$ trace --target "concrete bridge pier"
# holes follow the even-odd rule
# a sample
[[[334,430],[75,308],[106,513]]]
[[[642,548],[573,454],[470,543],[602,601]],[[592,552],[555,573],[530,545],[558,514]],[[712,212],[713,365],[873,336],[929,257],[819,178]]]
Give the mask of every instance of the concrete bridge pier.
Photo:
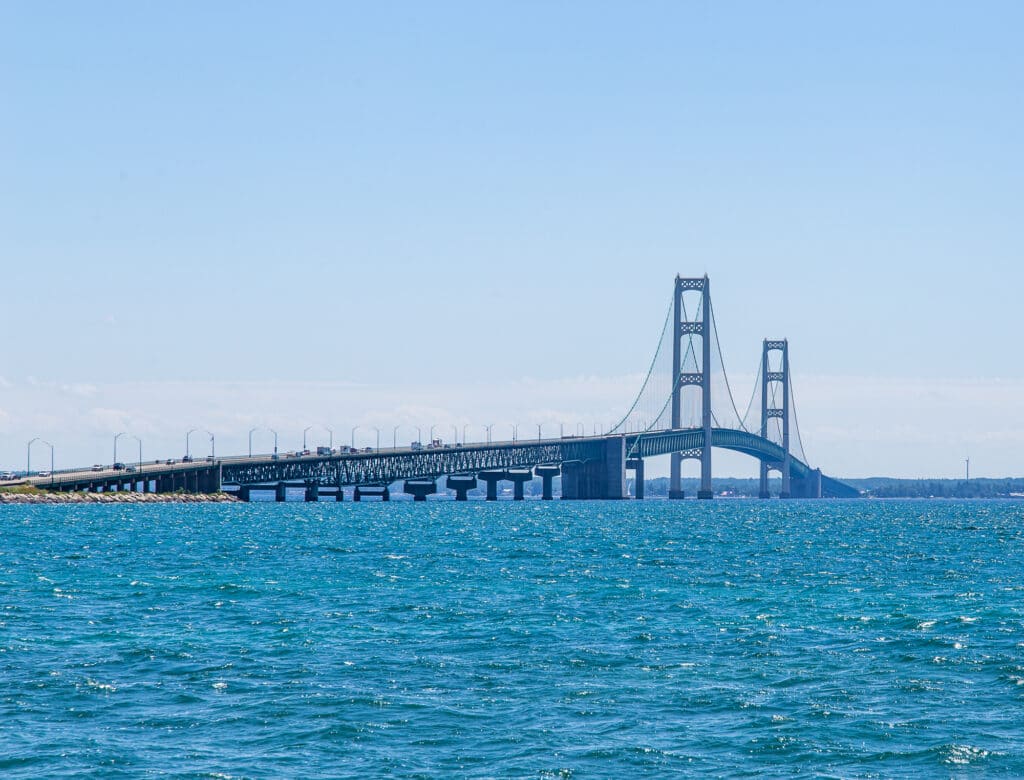
[[[770,499],[770,493],[768,485],[769,473],[769,464],[761,460],[760,468],[759,499]]]
[[[486,501],[497,501],[497,483],[507,477],[505,471],[489,470],[478,473],[478,477],[486,483]]]
[[[640,500],[644,500],[644,483],[645,477],[644,466],[644,462],[642,458],[631,458],[626,461],[626,468],[634,470],[635,474],[634,485],[634,491],[635,499]]]
[[[413,501],[425,501],[427,495],[436,494],[437,490],[436,480],[418,479],[420,480],[406,480],[404,484],[404,492],[413,495]]]
[[[208,469],[205,475],[205,488],[204,492],[211,493],[216,493],[221,491],[222,487],[222,469],[219,464]]]
[[[561,466],[561,500],[577,500],[581,498],[580,491],[580,479],[584,464],[579,461],[564,462]]]
[[[283,482],[278,482],[275,488],[275,502],[286,502],[287,498],[287,485]]]
[[[386,486],[381,487],[377,486],[361,486],[357,485],[354,490],[353,495],[353,501],[360,502],[364,496],[379,496],[382,501],[390,501],[390,495],[389,488]]]
[[[478,484],[477,479],[471,475],[453,475],[446,478],[446,489],[451,489],[456,491],[456,501],[468,501],[468,491],[476,488]]]
[[[795,478],[791,480],[791,496],[794,498],[822,498],[822,475],[820,469],[814,469],[809,473],[807,477],[799,479]]]
[[[515,470],[509,470],[506,475],[507,479],[513,482],[514,486],[513,500],[518,501],[524,500],[524,486],[526,482],[532,481],[533,477],[532,470],[528,469],[524,470],[517,469]]]
[[[319,485],[314,482],[307,482],[305,487],[304,502],[319,502]]]
[[[670,483],[670,487],[668,496],[670,500],[683,500],[685,497],[685,493],[680,485],[681,476],[681,465],[684,458],[681,453],[672,453],[670,457],[670,466],[671,470]]]
[[[335,497],[336,502],[343,502],[345,498],[344,490],[342,486],[338,485]]]
[[[557,465],[540,465],[534,468],[534,473],[542,479],[542,500],[553,500],[553,478],[559,475],[562,469]]]
[[[251,488],[247,485],[240,485],[237,494],[238,498],[242,501],[247,502],[251,502]]]

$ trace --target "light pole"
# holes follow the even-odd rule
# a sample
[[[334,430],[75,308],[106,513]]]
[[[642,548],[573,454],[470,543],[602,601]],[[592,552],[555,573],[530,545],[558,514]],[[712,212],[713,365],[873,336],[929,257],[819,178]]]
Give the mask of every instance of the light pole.
[[[142,455],[142,444],[141,439],[137,436],[132,436],[138,443],[138,472],[140,476],[140,479],[144,479],[142,476],[142,466],[143,462]]]
[[[393,428],[393,449],[397,449],[397,432],[401,425],[395,425]]]
[[[323,426],[329,434],[329,449],[333,450],[333,429],[325,425]]]
[[[113,463],[117,464],[117,445],[118,439],[122,436],[127,435],[125,431],[114,435],[113,446]]]
[[[197,429],[190,429],[186,434],[186,450],[185,457],[187,460],[190,456],[190,437],[192,433],[196,432]]]
[[[374,426],[370,426],[376,433],[376,446],[375,451],[379,452],[380,446],[380,429]]]
[[[560,438],[564,438],[564,423],[560,421],[559,428],[560,434]]]
[[[274,438],[274,442],[273,455],[276,460],[278,451],[278,433],[272,429],[268,429],[272,434]]]
[[[27,443],[26,470],[26,477],[30,476],[31,472],[31,447],[34,442],[40,440],[39,437],[35,437]]]
[[[355,449],[354,442],[354,437],[356,430],[358,430],[360,426],[356,426],[352,427],[351,432],[350,444],[350,448],[354,450]]]
[[[577,423],[576,431],[578,436],[585,437],[585,425],[581,422]]]
[[[303,450],[307,450],[307,435],[308,431],[312,429],[313,426],[308,426],[303,429]]]
[[[248,433],[248,454],[251,459],[252,456],[252,439],[253,433],[260,429],[259,427],[255,427],[250,429]]]
[[[50,449],[50,471],[51,485],[54,481],[54,445],[45,440],[40,440],[42,443],[47,445]]]
[[[458,436],[458,429],[457,425],[453,424],[452,426],[453,432],[454,444],[458,444],[459,437]]]
[[[541,441],[542,437],[542,424],[538,422],[537,426],[538,434],[538,441]]]
[[[437,426],[432,424],[429,430],[429,436],[431,445],[434,441],[434,431]]]
[[[417,442],[422,443],[422,435],[421,428],[418,426],[412,426],[416,428],[417,432]]]
[[[492,439],[492,429],[494,426],[493,422],[492,424],[488,424],[484,426],[486,430],[486,440],[489,445]]]
[[[463,445],[465,445],[467,440],[467,436],[466,435],[467,429],[469,426],[469,424],[464,424],[462,430],[462,435]]]
[[[211,448],[211,459],[215,459],[215,438],[213,433],[207,430],[205,431],[209,436]]]
[[[518,435],[518,423],[512,423],[511,426],[513,430],[512,433],[512,440],[514,444],[517,441]]]

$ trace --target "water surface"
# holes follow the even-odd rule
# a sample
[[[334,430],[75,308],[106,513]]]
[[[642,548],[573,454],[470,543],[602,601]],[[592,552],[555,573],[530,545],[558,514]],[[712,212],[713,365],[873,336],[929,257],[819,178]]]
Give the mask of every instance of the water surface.
[[[0,507],[0,775],[7,777],[336,777],[933,776],[1024,776],[1024,506],[1009,502],[525,502]]]

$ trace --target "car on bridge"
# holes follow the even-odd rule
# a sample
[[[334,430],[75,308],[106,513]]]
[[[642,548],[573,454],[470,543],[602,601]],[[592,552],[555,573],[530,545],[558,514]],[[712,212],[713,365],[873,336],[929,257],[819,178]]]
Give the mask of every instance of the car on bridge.
[[[17,479],[15,472],[9,471],[4,472],[0,473],[0,480],[7,481]]]
[[[114,471],[120,471],[125,470],[125,464],[122,462],[115,462],[112,467]]]

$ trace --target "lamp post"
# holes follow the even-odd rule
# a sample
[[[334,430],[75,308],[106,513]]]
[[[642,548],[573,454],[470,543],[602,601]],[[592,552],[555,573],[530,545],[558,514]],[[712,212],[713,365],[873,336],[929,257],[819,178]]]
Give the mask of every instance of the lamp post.
[[[429,431],[429,436],[431,445],[434,441],[434,431],[437,426],[435,425],[431,425]]]
[[[379,452],[380,448],[380,429],[374,426],[370,426],[376,433],[376,446],[375,451]]]
[[[26,477],[30,476],[31,472],[31,447],[34,442],[40,440],[39,437],[35,437],[27,443],[26,470]]]
[[[114,436],[113,445],[113,463],[117,463],[117,445],[118,439],[122,436],[127,435],[126,432],[120,432]]]
[[[211,448],[211,459],[215,459],[215,438],[213,433],[207,430],[205,431],[209,436]]]
[[[454,444],[458,444],[458,429],[457,425],[453,424],[452,426],[453,432]]]
[[[278,451],[278,433],[272,429],[268,429],[272,434],[274,438],[274,442],[273,455],[276,460]]]
[[[329,434],[329,448],[333,451],[333,429],[325,425],[323,426]]]
[[[513,430],[512,433],[513,438],[512,439],[513,443],[517,442],[518,434],[518,423],[512,423],[511,426]]]
[[[397,450],[397,433],[401,425],[394,425],[393,428],[393,449]]]
[[[144,477],[142,477],[142,465],[143,461],[142,456],[142,444],[141,439],[137,436],[132,436],[138,443],[138,472],[141,480],[145,481]]]
[[[350,448],[354,450],[355,448],[354,441],[354,437],[356,430],[358,430],[360,426],[357,425],[351,428]]]
[[[538,435],[538,441],[541,441],[542,437],[542,423],[538,423],[537,425]]]
[[[421,428],[418,426],[412,426],[416,428],[417,432],[417,442],[422,443],[422,435]]]
[[[196,432],[197,429],[190,429],[186,434],[186,450],[185,455],[186,459],[190,457],[190,437],[192,433]]]
[[[251,459],[252,456],[252,439],[253,433],[259,429],[259,427],[255,427],[250,429],[248,433],[248,454]]]
[[[307,434],[309,430],[311,430],[313,426],[308,426],[303,429],[303,450],[307,450]]]
[[[495,424],[491,423],[493,424],[488,424],[484,426],[486,431],[486,440],[489,445],[492,440],[492,430]]]
[[[585,436],[585,426],[582,422],[578,422],[576,429],[577,435],[582,437]]]
[[[50,449],[50,471],[51,485],[54,481],[54,445],[45,440],[40,440],[42,443],[47,445]]]
[[[469,426],[469,424],[464,424],[462,430],[462,435],[463,445],[465,445],[467,440],[467,436],[466,435],[467,429]]]

